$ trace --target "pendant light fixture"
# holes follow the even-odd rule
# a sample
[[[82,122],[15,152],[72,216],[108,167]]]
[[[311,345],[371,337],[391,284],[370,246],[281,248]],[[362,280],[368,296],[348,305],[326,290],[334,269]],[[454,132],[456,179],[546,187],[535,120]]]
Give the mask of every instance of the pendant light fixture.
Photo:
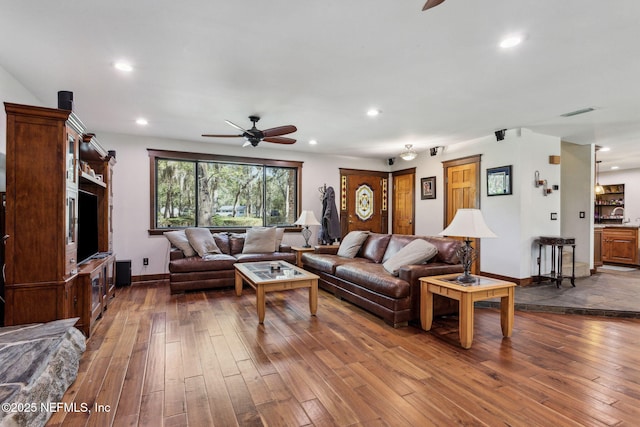
[[[412,144],[406,144],[405,147],[406,149],[399,155],[402,159],[406,161],[410,161],[416,158],[417,157],[417,153],[412,149]]]
[[[595,172],[596,184],[594,188],[594,192],[597,196],[598,195],[604,194],[604,189],[599,183],[599,163],[601,163],[602,162],[597,160],[597,151],[598,151],[600,147],[596,146],[595,153],[594,152],[595,164]]]

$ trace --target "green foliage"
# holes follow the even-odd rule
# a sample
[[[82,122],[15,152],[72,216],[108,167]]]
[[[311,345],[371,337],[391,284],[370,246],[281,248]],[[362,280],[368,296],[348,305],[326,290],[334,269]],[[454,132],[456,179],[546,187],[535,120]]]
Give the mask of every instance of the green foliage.
[[[245,227],[267,225],[290,225],[295,221],[297,197],[297,170],[293,168],[283,168],[254,165],[213,162],[158,159],[156,163],[156,226],[160,228],[198,226],[213,227]]]

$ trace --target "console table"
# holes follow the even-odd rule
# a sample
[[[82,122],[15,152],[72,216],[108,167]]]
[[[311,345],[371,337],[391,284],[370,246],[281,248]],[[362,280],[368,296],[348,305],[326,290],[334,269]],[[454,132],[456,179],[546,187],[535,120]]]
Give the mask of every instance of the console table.
[[[538,240],[539,249],[538,264],[538,281],[543,281],[549,279],[556,282],[556,286],[559,288],[564,277],[562,272],[563,268],[563,262],[562,258],[564,246],[572,246],[572,272],[569,278],[573,287],[575,287],[575,238],[570,237],[550,236],[541,236]],[[543,246],[551,246],[551,270],[549,274],[541,274],[541,255]]]

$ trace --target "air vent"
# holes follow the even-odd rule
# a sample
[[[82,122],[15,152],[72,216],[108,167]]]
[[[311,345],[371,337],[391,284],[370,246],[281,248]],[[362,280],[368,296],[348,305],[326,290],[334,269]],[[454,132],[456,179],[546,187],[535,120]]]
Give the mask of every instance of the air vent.
[[[589,107],[587,108],[585,108],[570,112],[563,114],[560,115],[563,117],[570,117],[578,115],[587,113],[595,110],[595,108]]]

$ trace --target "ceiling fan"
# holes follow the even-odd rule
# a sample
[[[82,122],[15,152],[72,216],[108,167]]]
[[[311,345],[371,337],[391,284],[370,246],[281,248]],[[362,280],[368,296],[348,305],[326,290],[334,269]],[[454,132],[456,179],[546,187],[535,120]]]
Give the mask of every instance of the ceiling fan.
[[[424,11],[431,8],[436,6],[444,2],[444,0],[427,0],[422,10]]]
[[[256,123],[260,120],[259,116],[252,115],[248,118],[253,124],[252,128],[247,130],[227,120],[224,122],[243,132],[239,135],[219,134],[203,134],[202,137],[215,137],[219,138],[230,137],[244,137],[247,141],[243,146],[251,145],[256,147],[260,141],[282,144],[294,144],[297,140],[287,137],[280,136],[298,131],[296,127],[292,125],[286,125],[262,130],[256,129]]]

